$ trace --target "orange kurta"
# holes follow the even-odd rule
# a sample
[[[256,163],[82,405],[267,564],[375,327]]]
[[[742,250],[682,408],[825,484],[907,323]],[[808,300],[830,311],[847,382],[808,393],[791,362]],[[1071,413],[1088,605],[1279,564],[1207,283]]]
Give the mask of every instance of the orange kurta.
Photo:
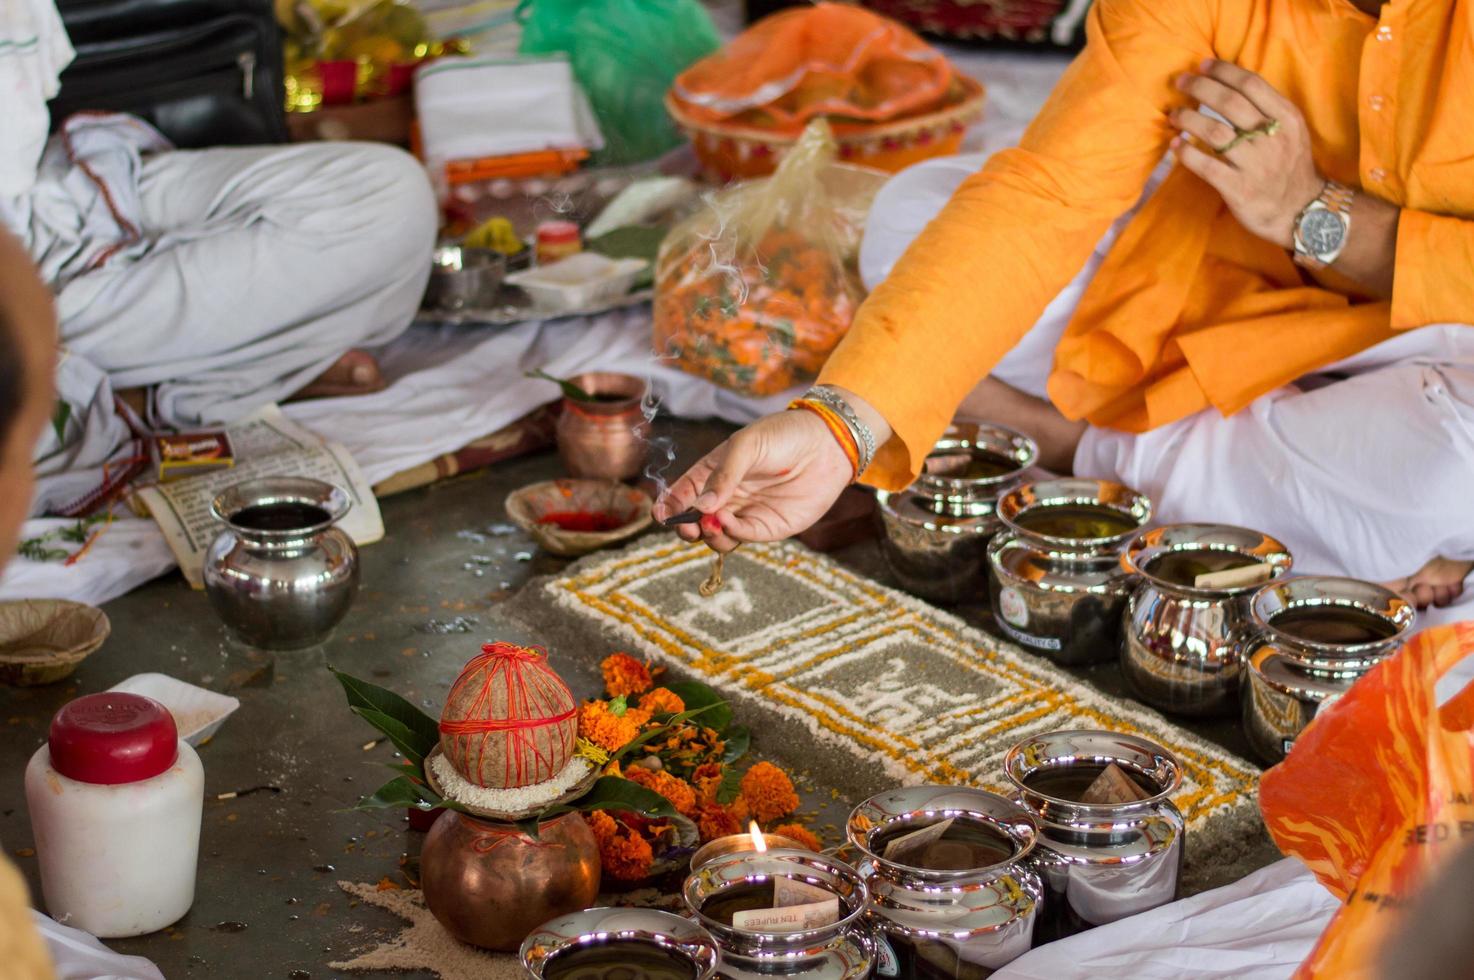
[[[1212,187],[1178,165],[1127,226],[1090,284],[1056,351],[1048,393],[1065,415],[1128,431],[1145,431],[1210,407],[1229,415],[1277,386],[1410,328],[1438,322],[1474,322],[1474,120],[1474,0],[1391,0],[1374,19],[1343,0],[1097,0],[1088,20],[1088,42],[1016,148],[997,153],[962,186],[860,309],[849,335],[832,356],[819,380],[855,391],[878,409],[895,430],[865,480],[895,490],[909,483],[961,400],[1021,338],[1080,268],[1111,223],[1132,206],[1175,133],[1166,112],[1187,102],[1172,80],[1212,56],[1252,69],[1303,109],[1318,166],[1324,175],[1401,206],[1392,301],[1378,302],[1315,285],[1301,275],[1288,253],[1242,229]]]

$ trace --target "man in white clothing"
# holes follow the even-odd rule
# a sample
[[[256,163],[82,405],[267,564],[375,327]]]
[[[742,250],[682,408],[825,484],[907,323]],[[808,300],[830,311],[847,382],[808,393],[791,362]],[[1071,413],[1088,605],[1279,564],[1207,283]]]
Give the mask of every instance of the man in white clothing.
[[[52,0],[14,0],[0,8],[0,139],[0,221],[18,235],[56,297],[63,351],[57,378],[59,413],[36,450],[41,486],[31,513],[65,512],[98,488],[109,462],[124,453],[139,421],[117,407],[116,395],[150,426],[192,428],[228,423],[272,402],[290,398],[353,394],[378,389],[383,379],[368,348],[386,343],[408,327],[423,291],[436,225],[436,206],[424,171],[409,155],[388,146],[364,144],[319,144],[178,151],[142,121],[118,114],[73,115],[49,141],[47,103],[72,52]]]

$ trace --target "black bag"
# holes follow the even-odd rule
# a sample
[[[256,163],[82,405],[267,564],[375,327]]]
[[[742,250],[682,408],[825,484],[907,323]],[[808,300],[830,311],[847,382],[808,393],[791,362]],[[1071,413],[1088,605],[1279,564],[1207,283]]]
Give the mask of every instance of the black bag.
[[[53,129],[74,112],[86,110],[125,111],[147,120],[181,148],[285,142],[288,137],[284,109],[281,37],[270,0],[58,0],[58,8],[77,56],[62,74],[59,95],[50,104]]]

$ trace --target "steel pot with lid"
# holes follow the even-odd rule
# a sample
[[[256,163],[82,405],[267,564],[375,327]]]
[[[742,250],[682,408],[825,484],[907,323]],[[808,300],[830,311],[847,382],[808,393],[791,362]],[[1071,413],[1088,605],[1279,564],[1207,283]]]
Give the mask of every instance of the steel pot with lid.
[[[1038,817],[1042,829],[1032,857],[1045,885],[1044,911],[1034,935],[1036,945],[1143,912],[1177,899],[1186,835],[1184,818],[1169,798],[1181,782],[1181,766],[1171,752],[1140,736],[1100,730],[1074,730],[1049,733],[1020,741],[1005,755],[1004,770],[1021,803]],[[1108,765],[1115,765],[1131,786],[1136,799],[1119,802],[1084,802],[1083,796]]]
[[[1398,649],[1411,633],[1417,616],[1410,602],[1380,585],[1350,578],[1309,576],[1264,585],[1249,601],[1253,627],[1244,645],[1245,679],[1241,694],[1243,727],[1254,752],[1271,765],[1283,759],[1298,736],[1322,707],[1343,695],[1361,677]]]
[[[1073,665],[1104,662],[1116,657],[1120,619],[1135,578],[1120,565],[1119,551],[1150,519],[1152,505],[1146,496],[1119,483],[1079,478],[1061,478],[1029,483],[1012,490],[998,502],[997,514],[1007,530],[999,533],[988,547],[992,608],[998,628],[1013,640],[1062,664]]]
[[[1028,861],[1038,836],[1038,819],[1014,801],[979,789],[917,785],[879,793],[857,806],[847,822],[847,839],[863,856],[857,866],[870,888],[870,917],[876,927],[876,976],[946,980],[980,980],[1029,950],[1043,892],[1040,880]],[[923,846],[912,836],[923,831],[931,839]]]
[[[1276,580],[1289,572],[1293,558],[1281,542],[1260,532],[1229,525],[1190,522],[1150,529],[1136,536],[1121,555],[1121,566],[1138,579],[1123,616],[1120,655],[1122,672],[1137,697],[1156,708],[1181,714],[1208,715],[1231,713],[1238,709],[1244,628],[1250,620],[1249,601],[1266,577]],[[1260,576],[1217,585],[1197,585],[1198,575],[1230,575],[1243,569]]]
[[[1037,459],[1037,447],[1029,438],[1007,428],[973,420],[957,419],[950,425],[927,458],[916,482],[900,492],[877,491],[883,556],[896,580],[906,591],[935,602],[951,604],[982,595],[987,543],[1002,525],[995,514],[997,498],[1020,483],[1024,473]]]

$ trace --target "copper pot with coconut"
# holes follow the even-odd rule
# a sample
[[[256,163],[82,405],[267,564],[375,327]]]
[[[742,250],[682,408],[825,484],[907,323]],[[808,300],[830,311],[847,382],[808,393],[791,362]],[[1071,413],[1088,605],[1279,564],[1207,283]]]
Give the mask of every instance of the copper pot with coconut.
[[[569,474],[576,477],[616,480],[629,480],[639,475],[644,468],[648,451],[649,420],[643,405],[649,387],[646,380],[630,375],[607,372],[591,372],[568,378],[568,382],[585,393],[587,398],[565,397],[555,430],[560,455]]]

